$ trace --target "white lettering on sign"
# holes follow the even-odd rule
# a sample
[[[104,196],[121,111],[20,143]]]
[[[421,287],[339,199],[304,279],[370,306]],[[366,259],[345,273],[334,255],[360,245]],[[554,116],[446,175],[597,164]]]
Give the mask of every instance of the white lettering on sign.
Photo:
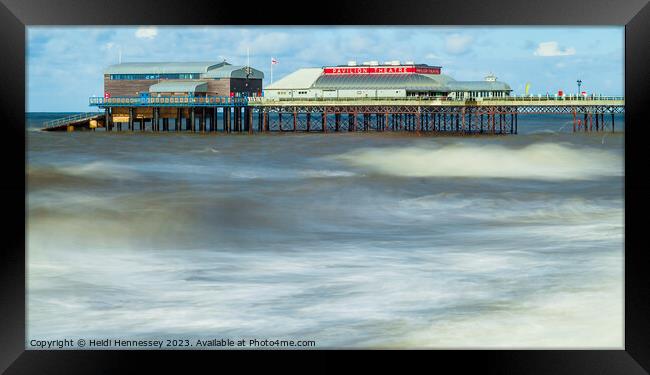
[[[323,74],[409,74],[413,73],[428,74],[440,74],[440,67],[426,67],[404,66],[400,66],[398,67],[327,67],[323,69]]]

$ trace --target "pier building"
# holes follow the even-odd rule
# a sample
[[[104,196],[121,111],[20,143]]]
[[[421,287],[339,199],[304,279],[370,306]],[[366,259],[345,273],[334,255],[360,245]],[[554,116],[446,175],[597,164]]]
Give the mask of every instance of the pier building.
[[[364,62],[361,66],[352,60],[347,65],[327,66],[316,68],[306,68],[300,69],[265,87],[264,94],[267,99],[351,98],[370,98],[381,99],[415,97],[427,98],[475,99],[508,97],[512,91],[511,87],[506,83],[498,81],[494,75],[490,74],[482,81],[458,81],[448,75],[442,74],[440,66],[433,66],[411,62],[388,61],[382,64],[375,61]]]
[[[185,96],[189,95],[198,96],[262,96],[262,81],[265,75],[260,71],[251,67],[231,65],[227,61],[221,62],[155,62],[123,63],[109,66],[104,72],[104,98],[143,96]]]

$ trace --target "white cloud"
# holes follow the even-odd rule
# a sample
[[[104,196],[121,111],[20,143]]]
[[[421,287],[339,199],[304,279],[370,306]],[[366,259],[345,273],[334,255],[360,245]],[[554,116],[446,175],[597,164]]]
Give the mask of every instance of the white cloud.
[[[575,48],[571,47],[560,49],[558,43],[555,41],[551,41],[547,42],[541,42],[538,46],[533,55],[540,56],[560,56],[575,55]]]
[[[460,54],[464,53],[468,51],[471,43],[473,41],[473,37],[469,35],[456,34],[452,34],[448,36],[447,35],[445,43],[446,51],[451,54]]]
[[[440,57],[433,53],[429,53],[425,55],[425,58],[428,59],[440,59]]]
[[[137,38],[146,39],[152,39],[156,37],[158,33],[158,29],[155,27],[141,27],[136,30],[135,35]]]

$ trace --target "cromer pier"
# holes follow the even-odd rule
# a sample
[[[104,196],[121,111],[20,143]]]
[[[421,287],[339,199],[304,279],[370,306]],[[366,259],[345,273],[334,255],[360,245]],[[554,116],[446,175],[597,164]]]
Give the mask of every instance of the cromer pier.
[[[251,134],[276,132],[411,132],[419,134],[517,134],[519,115],[536,114],[572,114],[574,131],[615,131],[615,114],[624,112],[624,98],[582,93],[568,94],[560,90],[557,94],[515,96],[509,84],[490,74],[478,81],[457,80],[443,72],[442,67],[408,61],[367,61],[360,64],[352,60],[344,65],[300,68],[263,88],[264,73],[249,66],[232,65],[224,60],[219,62],[130,62],[108,66],[103,73],[103,96],[89,98],[89,105],[95,112],[79,114],[43,123],[43,131],[97,130],[124,132],[191,132],[196,133]]]
[[[518,115],[554,115],[561,114],[570,115],[573,120],[573,131],[615,131],[615,114],[624,113],[624,97],[571,97],[551,98],[532,96],[523,97],[485,98],[478,100],[427,99],[419,98],[389,99],[268,99],[263,97],[187,96],[163,96],[159,97],[134,97],[90,98],[89,106],[97,108],[97,112],[78,114],[44,123],[43,131],[58,131],[93,130],[143,132],[175,132],[252,134],[274,132],[399,132],[469,134],[518,134]]]

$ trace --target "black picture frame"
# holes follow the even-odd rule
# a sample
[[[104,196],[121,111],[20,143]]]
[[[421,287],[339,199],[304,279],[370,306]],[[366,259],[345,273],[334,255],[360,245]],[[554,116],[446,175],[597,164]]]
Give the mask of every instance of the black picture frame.
[[[426,370],[440,370],[451,364],[455,373],[471,369],[480,373],[521,374],[645,374],[650,367],[650,286],[642,234],[647,204],[645,174],[647,120],[643,114],[648,105],[649,73],[650,9],[647,0],[630,0],[623,2],[604,0],[550,0],[540,1],[502,0],[497,3],[483,0],[443,1],[438,0],[323,2],[240,2],[183,0],[112,1],[38,0],[0,0],[0,42],[2,77],[0,95],[3,173],[2,195],[7,206],[4,216],[0,277],[0,370],[10,374],[132,373],[143,366],[161,365],[168,369],[199,363],[211,365],[213,373],[225,369],[224,362],[235,352],[138,351],[25,351],[25,228],[26,190],[25,177],[26,158],[25,97],[26,81],[25,26],[37,25],[308,25],[625,25],[625,350],[556,350],[420,351],[415,354],[425,354]],[[287,368],[296,364],[286,360],[296,352],[258,351],[259,361],[231,362],[241,366],[278,364]],[[323,370],[328,364],[320,360],[323,352],[302,352],[312,360],[311,365]],[[415,362],[397,363],[398,368],[406,372]],[[392,354],[382,353],[381,366],[391,358]]]

